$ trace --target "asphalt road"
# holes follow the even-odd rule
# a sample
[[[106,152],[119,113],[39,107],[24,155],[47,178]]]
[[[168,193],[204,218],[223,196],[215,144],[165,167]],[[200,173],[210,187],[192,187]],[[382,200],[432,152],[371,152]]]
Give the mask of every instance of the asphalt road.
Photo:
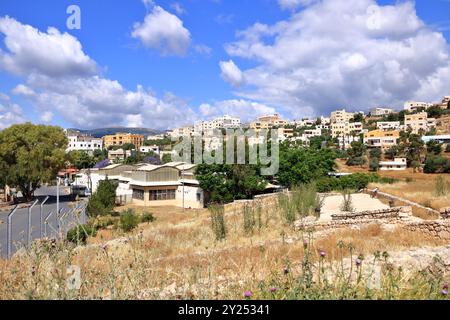
[[[31,238],[34,240],[40,238],[41,227],[40,226],[40,204],[47,196],[51,196],[43,206],[42,211],[44,220],[52,213],[48,221],[47,229],[43,224],[42,231],[45,238],[45,228],[47,231],[47,237],[58,237],[58,220],[56,214],[57,207],[56,200],[56,187],[43,187],[35,192],[35,194],[39,202],[31,211]],[[13,253],[26,245],[28,233],[28,208],[18,209],[12,219],[12,244],[11,248]],[[60,187],[60,200],[60,227],[61,233],[65,235],[67,231],[79,223],[81,218],[66,214],[76,206],[81,205],[83,200],[77,203],[73,201],[73,197],[71,197],[67,188]],[[4,211],[0,213],[0,256],[4,259],[7,255],[7,226],[6,222],[9,211]],[[86,217],[82,216],[80,221],[84,222]]]

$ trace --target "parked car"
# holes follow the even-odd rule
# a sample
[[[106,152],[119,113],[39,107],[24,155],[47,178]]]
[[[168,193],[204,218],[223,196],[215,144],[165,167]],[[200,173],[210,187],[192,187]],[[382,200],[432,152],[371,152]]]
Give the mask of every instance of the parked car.
[[[88,197],[91,196],[91,192],[89,188],[85,186],[73,185],[71,187],[71,194],[74,196],[84,197]]]

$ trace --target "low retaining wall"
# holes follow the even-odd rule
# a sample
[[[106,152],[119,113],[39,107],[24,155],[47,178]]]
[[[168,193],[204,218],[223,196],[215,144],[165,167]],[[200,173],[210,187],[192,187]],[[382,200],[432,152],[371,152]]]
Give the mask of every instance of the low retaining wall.
[[[411,207],[394,207],[396,208],[385,209],[370,211],[366,211],[354,213],[342,214],[337,214],[331,215],[333,221],[338,221],[347,220],[351,221],[353,220],[388,219],[399,219],[401,214],[407,217],[412,216]]]
[[[429,236],[437,238],[444,240],[450,241],[450,220],[437,220],[435,221],[428,221],[414,222],[406,224],[405,227],[407,230],[415,232],[421,232]]]

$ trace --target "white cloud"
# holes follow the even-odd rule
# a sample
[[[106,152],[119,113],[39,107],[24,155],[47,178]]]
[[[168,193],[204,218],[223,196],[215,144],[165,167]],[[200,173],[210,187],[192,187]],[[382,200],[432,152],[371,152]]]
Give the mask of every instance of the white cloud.
[[[200,55],[210,56],[212,52],[212,48],[209,47],[205,45],[200,44],[195,46],[194,49],[197,53],[202,54]]]
[[[236,87],[240,86],[244,81],[244,79],[243,75],[241,71],[232,60],[228,60],[230,61],[222,61],[220,62],[221,74],[222,78],[227,82]]]
[[[282,9],[287,9],[292,10],[297,8],[301,6],[304,6],[309,5],[318,0],[278,0],[278,2],[279,4]]]
[[[429,27],[417,16],[413,2],[400,2],[393,5],[380,6],[373,0],[325,0],[311,4],[289,18],[273,25],[257,24],[237,33],[238,40],[225,46],[229,56],[248,59],[257,66],[242,71],[233,63],[228,63],[229,69],[239,72],[221,72],[227,82],[240,84],[245,78],[245,86],[237,93],[240,97],[256,100],[271,105],[281,105],[289,115],[295,118],[307,115],[325,114],[338,106],[358,110],[364,110],[376,105],[389,105],[399,108],[406,100],[415,99],[427,101],[436,101],[449,93],[450,69],[449,46],[442,34]]]
[[[175,2],[171,4],[171,8],[179,15],[181,15],[187,12],[185,10],[184,8],[179,2]]]
[[[45,111],[41,114],[40,118],[42,122],[43,121],[45,123],[50,123],[53,119],[54,115],[53,112],[49,111]]]
[[[0,31],[4,36],[4,42],[7,52],[0,50],[0,67],[16,75],[25,75],[31,73],[39,73],[54,77],[72,75],[76,76],[94,74],[96,71],[96,63],[87,55],[83,51],[80,42],[74,37],[66,33],[61,33],[56,29],[52,27],[48,28],[47,33],[42,32],[28,25],[25,25],[8,16],[0,18]]]
[[[2,94],[2,98],[0,102],[0,131],[14,124],[18,124],[23,123],[26,121],[24,117],[23,112],[19,105],[12,103],[7,95]]]
[[[233,116],[240,117],[242,121],[251,121],[259,116],[276,113],[276,110],[272,107],[267,106],[263,104],[255,102],[242,99],[233,99],[229,100],[226,100],[214,102],[213,104],[203,104],[199,106],[199,111],[203,118],[211,119],[217,117],[224,115],[229,115]]]
[[[166,11],[161,6],[154,5],[150,13],[146,15],[143,23],[135,23],[132,37],[140,40],[145,47],[159,50],[164,55],[177,55],[181,56],[186,54],[191,42],[191,35],[188,29],[183,26],[183,23],[177,16]]]

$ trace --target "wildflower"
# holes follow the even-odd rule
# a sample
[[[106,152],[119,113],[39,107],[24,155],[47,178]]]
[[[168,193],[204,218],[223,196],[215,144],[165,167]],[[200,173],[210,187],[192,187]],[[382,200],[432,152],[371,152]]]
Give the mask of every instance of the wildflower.
[[[304,240],[303,243],[304,249],[307,249],[308,245],[308,241],[306,240]]]
[[[361,266],[362,262],[362,260],[358,258],[357,260],[356,258],[356,266],[359,266],[357,267]]]
[[[326,255],[325,251],[321,250],[320,249],[319,254],[321,258],[325,258],[326,256]]]
[[[107,243],[106,245],[105,243],[102,247],[103,250],[106,251],[107,251],[108,247]]]
[[[447,296],[448,294],[448,290],[445,290],[445,289],[441,291],[441,293],[443,296]]]
[[[253,294],[251,291],[247,291],[245,292],[244,293],[244,297],[247,298],[251,298]]]
[[[31,273],[33,277],[36,273],[36,268],[34,265],[31,269]]]
[[[448,283],[446,283],[443,285],[443,289],[445,290],[448,290],[449,286]]]
[[[278,291],[278,289],[274,287],[272,287],[272,289],[271,287],[269,291],[272,293],[274,293]]]

